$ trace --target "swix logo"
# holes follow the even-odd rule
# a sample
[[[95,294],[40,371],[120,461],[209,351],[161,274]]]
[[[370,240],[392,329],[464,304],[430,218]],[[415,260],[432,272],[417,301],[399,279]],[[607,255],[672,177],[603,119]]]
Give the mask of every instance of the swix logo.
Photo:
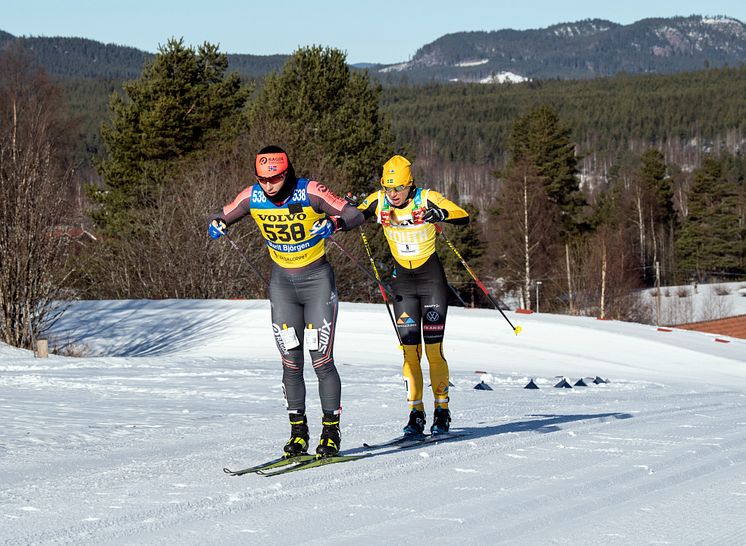
[[[304,220],[308,217],[305,213],[291,214],[265,214],[259,213],[258,215],[260,219],[264,221],[275,222],[286,220]]]
[[[273,323],[272,326],[274,336],[279,349],[282,354],[287,354],[288,352],[286,349],[284,342],[280,334],[281,328],[278,324]]]
[[[322,327],[318,329],[319,335],[319,352],[325,353],[327,352],[331,336],[332,323],[323,318],[323,323]]]

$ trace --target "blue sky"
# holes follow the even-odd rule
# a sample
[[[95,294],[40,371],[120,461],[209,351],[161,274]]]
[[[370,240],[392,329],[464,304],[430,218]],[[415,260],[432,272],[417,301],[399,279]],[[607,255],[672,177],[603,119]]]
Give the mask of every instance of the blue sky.
[[[532,1],[473,0],[462,3],[453,0],[405,1],[324,0],[251,1],[133,0],[111,3],[100,0],[5,0],[0,17],[0,29],[18,36],[72,36],[131,46],[153,53],[171,37],[183,37],[187,44],[198,45],[205,41],[220,44],[220,50],[227,53],[268,54],[289,54],[298,47],[313,44],[333,47],[346,51],[349,63],[368,62],[392,63],[409,60],[421,46],[445,34],[462,31],[540,28],[558,23],[590,18],[601,18],[624,24],[645,18],[695,14],[710,15],[726,15],[746,22],[746,2],[710,0],[666,2],[634,0],[561,2],[556,0]]]

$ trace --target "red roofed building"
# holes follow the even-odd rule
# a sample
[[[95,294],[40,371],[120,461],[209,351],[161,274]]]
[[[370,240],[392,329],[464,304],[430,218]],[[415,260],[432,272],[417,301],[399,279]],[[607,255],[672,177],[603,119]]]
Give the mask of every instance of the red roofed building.
[[[676,326],[676,328],[703,332],[722,335],[742,339],[746,339],[746,315],[740,315],[714,320],[690,323]]]

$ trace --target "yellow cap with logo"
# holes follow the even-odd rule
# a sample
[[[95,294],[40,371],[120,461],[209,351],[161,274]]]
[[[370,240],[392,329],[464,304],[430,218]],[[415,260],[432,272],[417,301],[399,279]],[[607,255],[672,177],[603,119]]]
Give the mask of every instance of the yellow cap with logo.
[[[411,163],[407,159],[400,155],[395,155],[384,164],[383,169],[383,175],[380,182],[384,188],[396,188],[405,186],[409,186],[413,184],[413,179],[410,168]]]

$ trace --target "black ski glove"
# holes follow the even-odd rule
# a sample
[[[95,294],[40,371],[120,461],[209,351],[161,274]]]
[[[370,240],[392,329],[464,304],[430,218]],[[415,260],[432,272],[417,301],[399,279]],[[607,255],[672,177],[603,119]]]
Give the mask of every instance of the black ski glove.
[[[431,223],[435,223],[444,221],[448,217],[448,212],[432,204],[431,208],[428,208],[424,216],[424,221]]]

